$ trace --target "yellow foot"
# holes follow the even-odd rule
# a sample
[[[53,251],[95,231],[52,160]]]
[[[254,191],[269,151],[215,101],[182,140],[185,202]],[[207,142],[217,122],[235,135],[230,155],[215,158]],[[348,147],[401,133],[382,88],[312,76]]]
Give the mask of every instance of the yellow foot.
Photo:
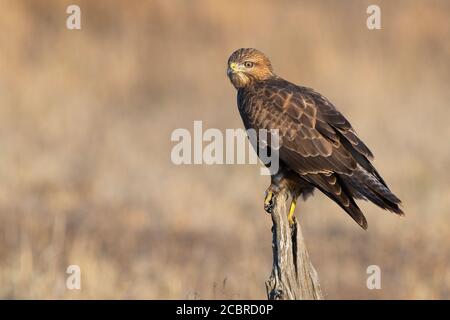
[[[264,203],[266,205],[270,204],[271,200],[272,202],[273,193],[272,191],[268,191],[265,198]]]
[[[273,201],[272,201],[274,193],[270,190],[269,189],[266,193],[266,196],[264,202],[264,209],[269,213],[271,213],[273,208]]]
[[[289,209],[288,219],[289,223],[291,226],[295,223],[294,216],[294,212],[296,207],[296,203],[297,199],[293,199],[291,203],[290,210]]]

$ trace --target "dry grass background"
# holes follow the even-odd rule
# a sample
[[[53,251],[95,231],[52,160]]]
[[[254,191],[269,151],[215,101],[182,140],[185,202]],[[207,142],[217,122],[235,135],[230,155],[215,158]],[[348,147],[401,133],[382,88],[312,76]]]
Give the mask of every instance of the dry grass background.
[[[271,270],[270,219],[262,210],[262,198],[269,179],[258,175],[259,166],[174,166],[170,160],[170,133],[176,128],[192,128],[193,120],[204,120],[204,127],[231,128],[243,127],[235,105],[235,93],[224,74],[228,56],[236,47],[256,47],[269,55],[277,72],[289,80],[314,88],[328,97],[344,112],[376,155],[375,164],[404,203],[406,218],[400,219],[371,205],[361,204],[369,220],[369,231],[363,232],[343,211],[320,194],[299,208],[307,244],[327,298],[450,298],[450,127],[448,123],[450,112],[450,3],[446,1],[376,1],[382,8],[382,31],[368,31],[365,25],[367,1],[77,1],[82,11],[82,31],[70,31],[65,28],[65,9],[73,1],[0,1],[0,298],[265,298],[264,282]],[[65,290],[66,266],[77,263],[82,269],[82,291]],[[374,263],[382,268],[382,290],[366,289],[366,267]]]

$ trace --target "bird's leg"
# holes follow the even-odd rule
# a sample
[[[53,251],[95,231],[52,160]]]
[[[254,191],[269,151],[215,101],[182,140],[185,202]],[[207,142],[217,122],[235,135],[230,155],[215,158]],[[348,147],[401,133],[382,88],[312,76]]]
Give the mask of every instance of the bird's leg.
[[[274,200],[275,195],[281,190],[282,186],[280,182],[284,179],[284,175],[285,171],[281,166],[277,173],[271,176],[271,183],[269,187],[267,188],[264,203],[264,208],[266,212],[271,213],[273,212],[273,209],[275,205]]]
[[[275,204],[274,200],[277,193],[280,192],[281,188],[280,186],[275,184],[271,184],[266,191],[266,194],[264,202],[264,208],[266,212],[271,213],[272,213]],[[291,226],[296,223],[295,222],[295,218],[294,214],[297,202],[297,198],[298,194],[293,194],[291,193],[292,200],[290,206],[288,214],[288,221]]]
[[[273,209],[275,204],[274,201],[274,195],[280,191],[280,187],[274,184],[271,184],[268,188],[265,193],[264,208],[266,212],[271,213]]]
[[[289,212],[288,217],[289,224],[292,226],[294,223],[295,225],[295,218],[294,213],[296,206],[297,198],[295,197],[293,197],[293,199],[291,203]]]
[[[291,226],[295,224],[295,218],[294,214],[297,202],[297,198],[301,193],[301,188],[299,182],[296,175],[292,171],[280,169],[276,174],[271,176],[271,184],[266,191],[266,194],[264,202],[264,208],[268,213],[272,213],[275,205],[275,195],[282,190],[284,190],[288,192],[290,198],[292,199],[287,217],[290,225]]]

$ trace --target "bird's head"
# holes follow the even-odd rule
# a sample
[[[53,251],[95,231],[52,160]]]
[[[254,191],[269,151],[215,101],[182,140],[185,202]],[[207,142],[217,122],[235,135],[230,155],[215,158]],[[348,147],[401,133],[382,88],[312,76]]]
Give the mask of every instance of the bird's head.
[[[274,75],[270,60],[261,52],[252,48],[241,48],[232,53],[228,60],[228,65],[227,74],[234,87],[238,89],[249,85],[256,81],[260,81],[268,79]]]

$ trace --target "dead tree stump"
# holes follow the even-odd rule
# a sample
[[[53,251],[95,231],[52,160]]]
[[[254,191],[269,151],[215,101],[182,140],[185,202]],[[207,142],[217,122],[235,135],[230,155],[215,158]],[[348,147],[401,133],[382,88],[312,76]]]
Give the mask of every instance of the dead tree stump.
[[[272,272],[269,278],[266,282],[267,295],[269,300],[322,300],[323,296],[320,287],[317,273],[310,260],[300,226],[296,219],[294,225],[290,226],[287,217],[289,211],[292,195],[289,190],[283,189],[273,197],[273,208],[271,213],[273,225],[272,229],[273,237],[272,243],[273,253],[273,267]]]

